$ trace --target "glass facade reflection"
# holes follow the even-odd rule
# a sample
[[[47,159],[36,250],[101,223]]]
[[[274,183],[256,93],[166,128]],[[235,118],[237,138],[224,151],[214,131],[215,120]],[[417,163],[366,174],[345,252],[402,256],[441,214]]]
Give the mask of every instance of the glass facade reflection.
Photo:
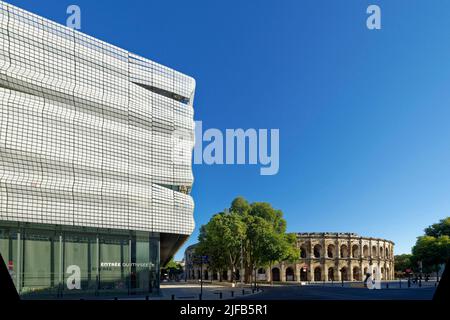
[[[48,225],[18,224],[0,224],[0,252],[7,262],[9,270],[18,291],[22,297],[27,298],[39,297],[62,298],[73,295],[102,296],[108,295],[153,294],[159,294],[159,235],[146,232],[126,232],[120,233],[97,229],[83,228],[62,228]],[[80,288],[71,288],[73,272],[70,271],[73,266],[79,267],[79,276]]]

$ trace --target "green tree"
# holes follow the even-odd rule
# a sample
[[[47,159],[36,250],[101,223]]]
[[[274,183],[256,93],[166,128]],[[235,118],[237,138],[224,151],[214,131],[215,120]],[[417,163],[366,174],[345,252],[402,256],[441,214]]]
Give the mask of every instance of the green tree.
[[[447,218],[440,220],[439,223],[434,224],[425,229],[425,235],[430,236],[437,238],[443,236],[450,236],[450,217],[447,217]]]
[[[395,267],[394,265],[395,272],[403,273],[407,269],[411,269],[413,268],[413,264],[411,258],[412,258],[412,254],[403,254],[401,255],[396,255],[394,261],[395,259]]]
[[[247,200],[240,196],[233,200],[231,204],[230,211],[233,212],[237,213],[241,215],[245,215],[250,209],[250,205]]]
[[[246,227],[239,215],[235,213],[223,213],[223,212],[213,216],[209,222],[201,228],[199,238],[199,243],[195,250],[195,254],[200,255],[208,255],[211,270],[223,272],[222,271],[230,269],[233,271],[233,276],[240,260],[241,252],[241,244],[245,237]]]
[[[257,202],[250,204],[241,196],[233,200],[227,213],[220,213],[212,217],[208,223],[201,228],[197,250],[212,257],[210,268],[222,271],[228,269],[233,270],[233,275],[242,262],[245,269],[245,281],[248,282],[258,267],[264,267],[280,261],[298,259],[299,252],[296,248],[296,236],[292,234],[286,234],[286,222],[283,218],[282,211],[274,209],[269,203]]]
[[[164,266],[163,271],[164,269],[166,273],[167,272],[169,279],[173,279],[182,274],[183,272],[183,268],[181,264],[177,262],[174,261],[173,258]]]
[[[412,253],[411,262],[415,270],[418,270],[419,263],[422,263],[423,271],[427,273],[434,271],[438,272],[440,265],[446,263],[450,257],[450,216],[425,229],[425,235],[418,237],[415,245],[412,249]]]

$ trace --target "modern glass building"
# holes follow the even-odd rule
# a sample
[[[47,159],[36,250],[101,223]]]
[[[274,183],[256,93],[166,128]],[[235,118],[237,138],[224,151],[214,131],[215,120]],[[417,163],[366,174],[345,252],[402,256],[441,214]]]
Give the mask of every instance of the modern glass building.
[[[193,181],[191,162],[194,135],[193,104],[195,81],[190,77],[141,57],[0,1],[0,252],[7,263],[18,292],[24,297],[44,296],[57,297],[75,294],[106,294],[157,293],[159,288],[159,267],[173,255],[193,231],[193,201],[189,194]]]

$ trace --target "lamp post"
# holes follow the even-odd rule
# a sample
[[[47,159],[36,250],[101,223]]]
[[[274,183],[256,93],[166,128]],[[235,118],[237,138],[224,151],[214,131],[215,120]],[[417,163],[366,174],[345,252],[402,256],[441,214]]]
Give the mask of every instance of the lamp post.
[[[242,238],[241,241],[241,259],[240,263],[241,269],[239,273],[240,279],[241,287],[243,287],[243,275],[241,274],[243,270],[243,247]]]
[[[201,290],[199,298],[199,300],[202,300],[203,288],[203,256],[200,256],[200,278]]]
[[[419,277],[419,287],[423,286],[422,285],[422,278],[423,266],[422,261],[419,261],[419,272],[420,270]]]
[[[254,274],[254,288],[256,291],[257,287],[257,268],[255,265]]]

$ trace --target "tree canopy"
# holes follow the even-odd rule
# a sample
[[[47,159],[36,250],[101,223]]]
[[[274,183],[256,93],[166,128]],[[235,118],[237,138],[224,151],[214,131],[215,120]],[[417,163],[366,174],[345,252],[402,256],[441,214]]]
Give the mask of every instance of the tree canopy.
[[[446,218],[439,221],[439,222],[432,225],[425,229],[425,235],[437,238],[443,236],[450,236],[450,216]]]
[[[298,259],[299,253],[296,247],[296,236],[292,234],[286,234],[286,222],[283,218],[283,214],[281,210],[274,209],[268,202],[258,202],[250,203],[242,197],[238,197],[232,201],[230,208],[214,215],[207,224],[201,227],[199,238],[199,243],[196,249],[196,253],[210,256],[210,268],[217,271],[240,269],[241,262],[245,269],[245,280],[249,281],[250,276],[256,268],[267,266],[281,261]]]
[[[405,272],[407,268],[408,269],[413,269],[413,264],[411,258],[412,260],[412,254],[403,254],[401,255],[396,255],[395,258],[395,271],[398,272]]]
[[[446,263],[450,257],[450,217],[447,217],[425,229],[425,235],[418,237],[415,245],[412,249],[411,263],[412,263],[414,269],[417,269],[417,265],[421,262],[423,267],[423,272],[430,272],[433,270],[437,270],[441,264]]]

